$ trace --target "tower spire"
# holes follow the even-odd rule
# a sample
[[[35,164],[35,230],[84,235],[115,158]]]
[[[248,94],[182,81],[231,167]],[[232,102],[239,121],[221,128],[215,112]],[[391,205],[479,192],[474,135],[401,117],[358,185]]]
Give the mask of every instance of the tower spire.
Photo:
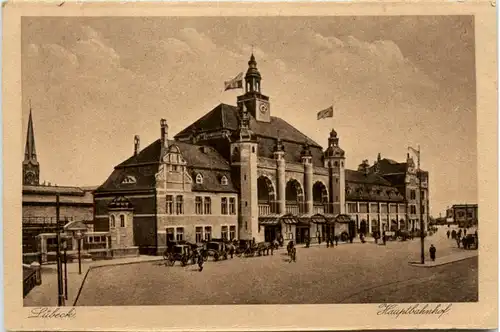
[[[27,134],[25,149],[25,160],[32,160],[36,161],[37,160],[36,153],[35,142],[33,124],[32,116],[31,101],[30,102],[30,111],[28,123]]]
[[[40,166],[37,160],[34,134],[32,114],[31,101],[30,102],[30,111],[28,123],[26,142],[25,151],[25,156],[24,160],[22,164],[23,168],[23,185],[39,185]]]

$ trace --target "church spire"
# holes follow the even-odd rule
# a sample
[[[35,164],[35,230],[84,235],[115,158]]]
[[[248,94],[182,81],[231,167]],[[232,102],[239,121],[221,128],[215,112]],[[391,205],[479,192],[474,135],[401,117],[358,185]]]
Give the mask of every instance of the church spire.
[[[23,185],[39,185],[40,166],[37,160],[34,134],[32,114],[31,103],[30,101],[30,111],[28,123],[26,142],[25,149],[25,155],[23,163]]]
[[[25,149],[25,161],[32,160],[36,161],[37,160],[36,153],[35,142],[33,125],[31,104],[30,107],[30,111],[28,123],[26,142]]]

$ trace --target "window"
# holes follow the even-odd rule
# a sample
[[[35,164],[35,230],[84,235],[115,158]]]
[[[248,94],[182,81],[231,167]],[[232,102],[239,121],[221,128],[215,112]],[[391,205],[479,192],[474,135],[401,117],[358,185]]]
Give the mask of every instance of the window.
[[[94,237],[90,236],[85,239],[87,239],[87,243],[93,243],[93,238]]]
[[[370,204],[370,213],[378,213],[379,211],[379,207],[377,203],[373,203],[375,204]]]
[[[183,241],[184,239],[184,228],[182,227],[177,227],[176,230],[176,240],[179,241]]]
[[[415,190],[410,190],[410,199],[416,199],[416,194]]]
[[[420,207],[422,208],[422,214],[425,214],[425,206]]]
[[[179,195],[176,198],[176,214],[184,214],[183,203],[183,196]]]
[[[368,203],[359,203],[359,212],[363,213],[367,213],[368,211]]]
[[[357,204],[355,203],[348,203],[348,213],[356,213],[357,211]]]
[[[221,235],[222,239],[227,240],[228,238],[228,226],[222,226],[221,229]]]
[[[125,227],[125,217],[124,215],[120,215],[120,227]]]
[[[223,215],[227,215],[228,213],[228,206],[227,197],[222,197],[221,200],[221,214]]]
[[[405,213],[406,211],[406,206],[404,205],[399,205],[399,213]]]
[[[228,180],[226,176],[222,176],[221,180],[221,184],[223,185],[227,185],[228,184]]]
[[[416,214],[416,207],[415,205],[411,205],[410,208],[410,213],[412,214]]]
[[[393,204],[391,204],[389,208],[390,208],[390,213],[397,213],[397,205]]]
[[[421,192],[421,200],[425,200],[425,192],[423,189]]]
[[[198,173],[196,176],[196,182],[197,184],[201,184],[203,183],[203,179],[202,175]]]
[[[112,215],[110,217],[110,228],[115,228],[115,217],[116,216]]]
[[[198,214],[198,215],[203,214],[202,197],[198,196],[197,196],[195,198],[195,213]]]
[[[205,240],[210,241],[212,237],[211,238],[212,232],[212,227],[210,226],[206,226],[205,229]]]
[[[195,239],[196,243],[201,243],[203,239],[203,227],[196,227],[195,232]]]
[[[205,197],[204,200],[204,213],[207,214],[211,214],[211,198],[209,197]]]
[[[166,213],[170,215],[171,214],[173,214],[173,196],[171,195],[167,195],[166,198]]]
[[[380,212],[385,214],[388,213],[388,208],[387,204],[383,203],[385,204],[381,204],[380,209],[381,207],[381,211]]]
[[[230,197],[232,198],[229,198],[229,214],[234,215],[236,214],[236,199],[234,197]]]
[[[170,228],[167,228],[166,236],[167,240],[167,242],[170,241],[170,242],[174,241],[174,228],[168,227]]]
[[[236,226],[230,226],[229,234],[230,238],[230,240],[234,240],[236,237]]]

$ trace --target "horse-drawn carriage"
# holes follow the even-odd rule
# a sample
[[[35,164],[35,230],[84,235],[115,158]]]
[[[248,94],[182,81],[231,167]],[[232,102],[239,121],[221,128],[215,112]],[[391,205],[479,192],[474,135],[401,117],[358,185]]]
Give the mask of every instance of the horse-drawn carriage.
[[[191,260],[194,265],[199,257],[199,252],[195,249],[195,245],[185,243],[183,244],[170,244],[165,251],[163,255],[166,265],[170,266],[174,265],[176,261],[179,261],[183,267]]]
[[[252,257],[257,254],[258,256],[267,255],[270,253],[273,254],[273,251],[279,247],[279,243],[269,242],[262,242],[256,243],[251,240],[239,240],[236,245],[236,255],[239,257],[243,256],[244,257]]]
[[[207,242],[204,244],[203,251],[203,256],[204,260],[208,260],[209,257],[213,257],[213,261],[218,261],[220,259],[226,259],[228,258],[229,250],[228,244],[227,244],[223,241],[212,240],[212,241]]]

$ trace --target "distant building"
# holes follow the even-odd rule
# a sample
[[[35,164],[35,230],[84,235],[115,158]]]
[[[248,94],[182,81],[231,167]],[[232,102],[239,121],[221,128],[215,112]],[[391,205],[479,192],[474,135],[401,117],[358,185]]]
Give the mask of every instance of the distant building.
[[[478,204],[456,204],[446,210],[446,214],[448,223],[452,223],[457,224],[461,227],[469,227],[478,225]]]
[[[278,236],[301,243],[309,236],[313,241],[333,234],[333,225],[343,223],[349,226],[341,231],[369,233],[377,231],[405,229],[418,229],[420,217],[419,202],[423,202],[422,215],[426,226],[428,215],[428,173],[422,172],[422,192],[418,191],[418,174],[413,161],[408,155],[405,164],[381,158],[372,167],[365,160],[357,170],[347,170],[345,166],[346,154],[340,146],[337,132],[331,129],[326,150],[284,120],[271,115],[270,98],[261,92],[261,77],[255,58],[252,53],[245,79],[245,92],[237,97],[236,106],[220,104],[177,134],[173,139],[169,138],[167,120],[160,121],[160,138],[141,151],[139,136],[134,137],[134,152],[132,156],[115,167],[109,177],[94,193],[96,231],[112,231],[112,246],[137,246],[142,253],[158,253],[165,247],[167,239],[199,242],[203,239],[218,238],[270,241]]]
[[[24,161],[22,162],[23,170],[22,207],[23,243],[23,252],[32,252],[37,251],[36,236],[42,233],[50,233],[54,232],[56,225],[56,194],[60,194],[60,222],[65,223],[71,221],[85,221],[92,228],[93,212],[93,201],[92,188],[87,187],[85,188],[53,185],[44,183],[40,184],[40,165],[37,159],[32,113],[30,109],[26,141]]]

